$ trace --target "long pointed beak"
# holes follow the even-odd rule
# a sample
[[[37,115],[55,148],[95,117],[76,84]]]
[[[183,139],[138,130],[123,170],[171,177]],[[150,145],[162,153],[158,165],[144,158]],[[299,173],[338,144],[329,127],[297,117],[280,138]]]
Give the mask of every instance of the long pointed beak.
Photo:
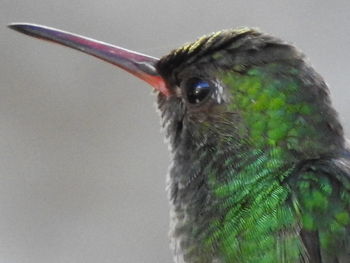
[[[25,23],[14,23],[7,26],[10,28],[33,37],[54,42],[83,52],[96,57],[119,67],[125,70],[148,83],[166,96],[171,95],[163,79],[156,70],[155,66],[159,59],[153,57],[102,42],[75,34],[40,25]]]

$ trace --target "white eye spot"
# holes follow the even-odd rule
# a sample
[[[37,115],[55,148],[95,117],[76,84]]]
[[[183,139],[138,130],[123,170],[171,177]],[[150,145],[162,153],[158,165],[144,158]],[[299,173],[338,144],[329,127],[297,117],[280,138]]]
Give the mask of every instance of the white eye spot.
[[[216,104],[221,104],[227,101],[227,95],[224,88],[219,81],[215,81],[214,83],[215,87],[215,90],[212,95],[212,99],[216,101],[218,103]]]
[[[181,87],[177,86],[176,85],[175,92],[175,93],[178,98],[182,97],[182,91]]]
[[[221,85],[217,85],[218,90],[219,94],[223,94],[223,87]]]

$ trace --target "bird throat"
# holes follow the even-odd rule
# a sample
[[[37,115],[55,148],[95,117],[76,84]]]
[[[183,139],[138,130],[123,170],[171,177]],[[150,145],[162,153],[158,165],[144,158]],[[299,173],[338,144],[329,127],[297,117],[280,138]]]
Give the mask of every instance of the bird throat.
[[[278,150],[272,150],[267,153],[260,150],[253,150],[240,143],[225,144],[212,142],[214,144],[199,145],[188,143],[184,145],[180,144],[174,154],[168,180],[169,197],[171,202],[171,229],[172,245],[178,262],[234,262],[238,259],[242,260],[253,253],[243,253],[248,250],[266,251],[266,257],[274,253],[275,241],[264,242],[271,232],[284,231],[284,227],[280,222],[287,217],[294,221],[291,209],[282,205],[288,197],[288,190],[281,185],[281,181],[287,178],[296,168],[292,162],[286,163],[283,158],[283,154]],[[291,223],[297,225],[297,222]]]

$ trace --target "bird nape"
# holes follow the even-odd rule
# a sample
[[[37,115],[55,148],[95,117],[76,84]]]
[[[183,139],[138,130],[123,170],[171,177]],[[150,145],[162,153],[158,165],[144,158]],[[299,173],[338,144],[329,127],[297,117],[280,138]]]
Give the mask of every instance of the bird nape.
[[[343,134],[343,130],[336,113],[331,104],[328,88],[321,76],[306,62],[303,54],[291,45],[279,39],[252,29],[227,30],[214,33],[177,49],[159,60],[155,58],[59,30],[32,24],[11,24],[11,28],[26,34],[72,47],[118,66],[151,84],[155,89],[163,127],[171,149],[172,161],[168,178],[168,187],[171,210],[171,244],[176,262],[204,263],[208,262],[267,263],[293,262],[314,263],[350,263],[350,153]]]

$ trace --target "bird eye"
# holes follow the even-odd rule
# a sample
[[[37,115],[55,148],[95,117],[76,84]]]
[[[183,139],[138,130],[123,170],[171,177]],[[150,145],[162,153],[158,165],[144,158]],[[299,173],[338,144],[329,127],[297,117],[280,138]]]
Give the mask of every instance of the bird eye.
[[[188,102],[192,104],[197,104],[201,102],[206,98],[208,97],[212,90],[212,85],[210,82],[203,80],[195,78],[191,79],[185,83],[184,89]]]

